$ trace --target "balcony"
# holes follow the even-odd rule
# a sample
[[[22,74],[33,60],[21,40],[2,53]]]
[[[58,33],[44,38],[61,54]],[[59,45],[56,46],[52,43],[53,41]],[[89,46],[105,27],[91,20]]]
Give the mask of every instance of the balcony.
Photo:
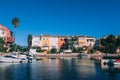
[[[49,48],[49,46],[42,46],[42,49],[48,50]]]

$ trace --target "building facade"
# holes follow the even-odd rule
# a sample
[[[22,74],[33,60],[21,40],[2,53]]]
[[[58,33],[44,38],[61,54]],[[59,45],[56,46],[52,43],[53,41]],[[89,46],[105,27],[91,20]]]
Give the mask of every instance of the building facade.
[[[58,46],[59,50],[62,44],[63,45],[64,42],[65,44],[64,39],[67,37],[63,36],[58,36]]]
[[[32,47],[37,47],[41,46],[41,41],[42,41],[40,36],[33,36],[32,39]]]
[[[95,38],[94,37],[86,36],[78,36],[78,41],[79,47],[88,46],[89,46],[93,47],[95,43]]]
[[[3,40],[6,42],[4,43],[13,43],[14,41],[12,30],[11,32],[10,29],[6,28],[8,27],[2,26],[0,23],[0,37],[4,39]]]
[[[86,43],[86,37],[84,36],[78,36],[78,41],[79,47],[87,46]]]
[[[44,50],[48,50],[49,52],[50,48],[50,35],[41,35],[41,41],[42,39],[40,47]]]
[[[38,36],[33,36],[32,41],[32,47],[39,47],[43,50],[49,51],[53,48],[56,48],[58,51],[65,42],[64,39],[67,38],[67,39],[71,39],[71,36],[57,36],[45,35],[42,35]],[[77,38],[78,43],[77,47],[80,47],[89,46],[93,47],[95,43],[95,38],[94,37],[86,36],[77,36],[78,40]],[[35,53],[35,50],[34,51]]]
[[[89,46],[94,46],[95,42],[95,38],[91,37],[86,37],[86,45]]]
[[[6,32],[1,26],[0,24],[0,37],[3,38],[4,41],[6,37]]]
[[[58,37],[56,36],[51,36],[50,39],[50,49],[54,48],[58,49]]]

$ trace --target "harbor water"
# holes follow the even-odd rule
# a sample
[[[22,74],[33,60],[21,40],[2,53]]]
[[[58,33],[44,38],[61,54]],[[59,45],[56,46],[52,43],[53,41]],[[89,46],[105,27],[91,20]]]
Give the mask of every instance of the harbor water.
[[[58,59],[52,58],[53,59],[47,58],[43,58],[42,60],[38,61],[34,61],[31,63],[19,63],[15,64],[9,63],[0,63],[0,80],[120,80],[120,68],[118,65],[117,67],[113,66],[101,65],[97,63],[96,64],[94,60],[85,59],[73,58],[56,58]]]

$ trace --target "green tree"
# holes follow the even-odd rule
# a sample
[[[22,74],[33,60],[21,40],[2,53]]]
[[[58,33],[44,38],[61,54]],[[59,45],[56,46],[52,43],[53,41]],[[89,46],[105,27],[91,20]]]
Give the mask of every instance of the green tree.
[[[14,52],[16,49],[17,44],[16,46],[16,44],[12,44],[11,46],[10,44],[10,52]]]
[[[84,51],[83,48],[84,47],[78,47],[77,49],[77,53],[82,53]]]
[[[74,50],[76,48],[73,48],[77,45],[78,47],[78,37],[76,36],[72,36],[68,38],[65,38],[64,40],[65,44],[64,42],[63,45],[62,44],[61,49],[65,49],[68,50],[69,49]]]
[[[32,35],[30,34],[29,33],[27,41],[28,45],[28,56],[30,51],[30,50],[32,43]],[[28,64],[30,62],[29,57],[28,58]]]
[[[51,53],[57,53],[57,49],[56,48],[52,48],[51,51]]]
[[[44,51],[39,47],[36,49],[36,52],[40,52],[39,53]]]
[[[32,44],[32,35],[30,34],[29,33],[27,41],[28,43],[28,55]]]
[[[73,47],[72,49],[72,53],[77,53],[77,51],[78,53],[77,48]]]
[[[14,26],[14,44],[16,39],[15,33],[16,35],[16,29],[19,25],[20,21],[19,18],[15,17],[12,19],[12,23]],[[17,49],[17,46],[14,48]],[[16,51],[16,50],[15,49],[15,51]]]
[[[2,55],[2,52],[6,52],[6,48],[4,46],[5,42],[4,42],[3,38],[0,37],[0,51]]]
[[[88,52],[88,53],[92,54],[96,51],[94,49],[90,49]]]
[[[19,50],[22,52],[27,52],[28,50],[29,49],[25,46],[21,46]]]
[[[22,47],[21,46],[16,44],[12,44],[11,46],[10,44],[10,51],[13,52],[21,51],[22,49]]]
[[[12,21],[12,23],[16,29],[19,25],[19,21],[20,22],[19,18],[15,17]]]
[[[109,35],[105,38],[103,38],[100,40],[102,47],[99,49],[103,52],[108,53],[115,53],[116,51],[117,46],[116,43],[117,45],[117,40],[115,36],[113,35]],[[118,39],[118,41],[119,41],[119,40]]]
[[[59,53],[63,52],[63,49],[60,48],[59,51]]]
[[[104,39],[101,39],[101,44],[102,46],[106,46],[108,44],[106,40],[107,39],[102,38]]]
[[[16,33],[15,29],[19,26],[20,21],[19,18],[15,17],[14,19],[13,17],[12,23],[14,26],[14,39],[15,37],[15,31]]]
[[[116,46],[119,47],[120,47],[120,35],[118,35],[117,38],[116,42],[117,40],[116,44],[117,42]]]

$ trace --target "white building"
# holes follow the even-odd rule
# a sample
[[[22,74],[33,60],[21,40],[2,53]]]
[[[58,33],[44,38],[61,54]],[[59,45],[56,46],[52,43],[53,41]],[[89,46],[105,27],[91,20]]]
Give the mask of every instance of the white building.
[[[30,54],[37,54],[36,49],[36,47],[40,47],[41,45],[41,37],[39,36],[33,36],[32,39],[32,48],[30,50]]]
[[[32,47],[40,47],[41,43],[41,37],[39,36],[33,36],[32,39]]]
[[[3,29],[1,25],[0,26],[0,37],[4,39],[5,41],[6,35],[6,30]]]
[[[89,46],[94,46],[95,42],[95,38],[91,37],[86,37],[86,45]]]
[[[54,48],[58,49],[58,37],[56,36],[51,36],[50,41],[50,49]]]

